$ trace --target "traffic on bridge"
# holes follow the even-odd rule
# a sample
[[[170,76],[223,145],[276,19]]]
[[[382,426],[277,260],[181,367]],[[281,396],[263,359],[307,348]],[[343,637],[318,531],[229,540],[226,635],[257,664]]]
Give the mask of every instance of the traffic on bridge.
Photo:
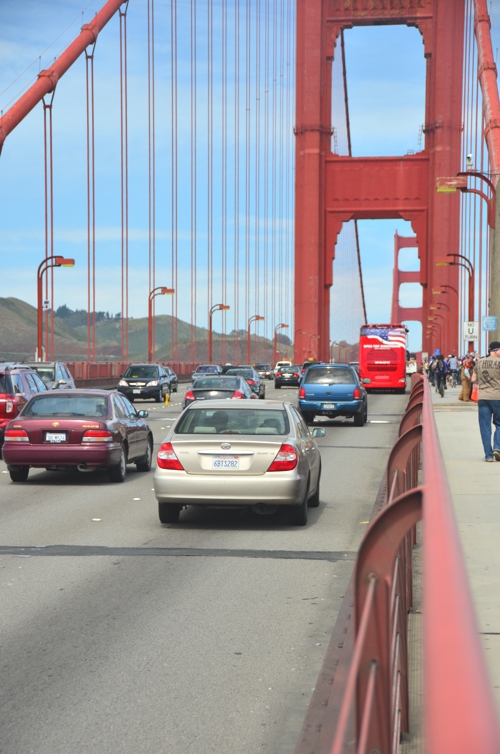
[[[145,0],[38,0],[23,6],[8,0],[1,7],[4,70],[0,74],[0,498],[1,680],[0,751],[4,754],[115,754],[128,752],[326,754],[496,754],[500,749],[500,636],[497,465],[500,460],[500,197],[500,100],[497,81],[499,8],[485,0]]]

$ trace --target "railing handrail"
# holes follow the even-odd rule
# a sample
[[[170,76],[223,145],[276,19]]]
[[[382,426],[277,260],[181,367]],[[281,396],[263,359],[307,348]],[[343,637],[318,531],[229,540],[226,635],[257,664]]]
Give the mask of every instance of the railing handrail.
[[[426,754],[464,753],[497,754],[500,750],[500,730],[493,695],[479,636],[472,598],[433,412],[430,388],[425,380],[423,410],[423,464],[424,498],[423,533],[424,609],[424,669]]]
[[[321,739],[318,751],[342,754],[353,704],[355,709],[356,754],[363,754],[375,750],[383,754],[397,751],[401,732],[408,731],[408,687],[407,614],[411,605],[411,567],[414,524],[424,513],[424,652],[425,704],[424,725],[427,754],[493,754],[500,751],[500,729],[479,635],[433,411],[429,384],[421,375],[414,375],[408,408],[401,422],[400,434],[388,461],[385,505],[371,523],[361,544],[355,568],[355,642],[333,741],[324,749],[325,741]],[[420,455],[423,462],[423,483],[419,485],[418,470]]]

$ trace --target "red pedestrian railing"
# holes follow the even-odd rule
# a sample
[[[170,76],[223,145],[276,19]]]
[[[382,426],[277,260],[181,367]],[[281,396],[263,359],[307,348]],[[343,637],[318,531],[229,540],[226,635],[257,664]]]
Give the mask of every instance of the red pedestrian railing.
[[[491,686],[487,674],[435,423],[429,385],[420,375],[413,375],[411,396],[399,428],[399,436],[388,460],[385,499],[381,510],[371,522],[359,550],[354,573],[354,645],[342,689],[341,702],[321,703],[324,709],[323,722],[318,724],[318,712],[309,710],[297,754],[342,754],[348,751],[358,754],[397,754],[402,733],[409,733],[408,613],[412,603],[412,553],[417,521],[423,517],[424,588],[424,650],[425,714],[423,722],[426,754],[497,754],[500,750],[500,733]],[[330,699],[338,699],[338,690],[330,692]],[[332,725],[329,715],[336,715],[336,725]]]

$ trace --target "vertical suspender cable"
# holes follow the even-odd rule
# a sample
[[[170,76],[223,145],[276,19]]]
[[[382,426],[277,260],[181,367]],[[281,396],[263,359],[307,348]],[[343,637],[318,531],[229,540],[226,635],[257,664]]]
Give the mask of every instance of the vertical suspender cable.
[[[342,65],[343,83],[346,121],[348,148],[348,154],[352,158],[352,148],[350,124],[349,107],[347,81],[345,48],[344,31],[342,28],[341,33],[341,45]],[[360,250],[358,227],[358,221],[354,220],[355,241],[359,279],[363,310],[364,322],[368,322],[367,317],[362,268]]]
[[[179,361],[178,342],[178,250],[178,139],[178,51],[177,28],[177,0],[173,0],[172,4],[173,14],[172,20],[173,60],[173,152],[172,156],[173,160],[173,195],[174,199],[173,210],[173,250],[172,259],[173,263],[172,278],[172,285],[176,292],[172,299],[173,335],[173,349],[172,354],[175,362]]]
[[[246,55],[246,110],[245,133],[245,246],[245,323],[248,323],[250,316],[250,303],[249,299],[250,293],[250,208],[251,152],[251,103],[250,99],[251,95],[251,4],[250,0],[246,0],[246,45],[245,49]]]
[[[261,29],[260,8],[260,0],[256,0],[255,43],[255,158],[254,162],[255,166],[255,205],[254,209],[255,223],[254,258],[254,273],[255,309],[260,316],[260,285],[259,276],[261,260],[260,257],[260,182],[261,178],[260,169],[261,159],[260,136],[260,122],[261,118],[260,95],[260,49],[261,45],[260,36]],[[260,359],[260,340],[256,338],[256,344],[255,357],[258,362]],[[257,321],[257,329],[259,329],[259,324]]]
[[[149,292],[156,288],[156,165],[155,144],[156,140],[155,125],[155,13],[154,0],[147,0],[147,41],[148,63],[148,267],[149,273],[148,278]],[[152,343],[156,343],[155,330],[155,302],[153,298],[152,307],[153,314],[152,327]]]
[[[128,362],[128,236],[128,92],[127,69],[127,20],[128,0],[123,10],[119,8],[120,56],[120,194],[121,216],[121,337],[120,341],[121,349],[121,362]]]
[[[234,17],[234,328],[235,334],[233,358],[234,363],[240,363],[240,356],[238,347],[239,313],[239,289],[240,283],[239,274],[240,266],[239,262],[240,224],[239,208],[240,198],[240,116],[240,93],[239,88],[240,66],[240,0],[235,0]]]
[[[197,305],[196,295],[197,281],[197,164],[197,76],[196,68],[197,58],[196,46],[197,42],[197,0],[191,0],[191,131],[191,250],[191,266],[190,270],[191,284],[191,313],[190,360],[193,364],[197,359],[197,343],[196,339]]]
[[[222,303],[227,304],[227,177],[227,161],[228,157],[227,148],[227,44],[227,0],[221,0],[221,12],[222,16],[221,33],[222,81],[221,112],[222,140],[221,158],[222,166],[221,177],[222,181],[221,188],[221,248],[222,258],[221,262],[222,284]],[[221,346],[222,350],[221,357],[222,362],[226,363],[226,312],[222,310],[222,341]]]
[[[276,291],[277,285],[276,274],[277,270],[276,253],[276,235],[277,217],[276,194],[277,147],[277,4],[278,0],[272,0],[273,4],[273,17],[272,32],[273,38],[272,51],[272,137],[271,158],[272,162],[271,169],[271,195],[272,199],[271,204],[272,229],[271,238],[271,300],[272,322],[277,323],[278,319],[276,308]]]
[[[207,135],[208,139],[208,156],[207,207],[208,241],[207,255],[208,269],[208,308],[211,308],[213,304],[213,0],[208,0],[207,7],[208,15],[207,20],[208,42],[208,57],[207,61],[208,83],[208,131]]]
[[[54,227],[53,190],[53,149],[52,126],[52,108],[55,91],[54,90],[49,101],[43,100],[44,130],[44,209],[45,231],[45,258],[54,254]],[[45,308],[45,358],[49,360],[53,359],[54,347],[54,299],[53,268],[49,268],[46,275],[45,284],[45,299],[50,301],[50,319],[49,315],[49,307]],[[38,359],[44,359],[44,354],[38,354]],[[49,298],[49,287],[51,292],[51,297]]]
[[[276,323],[270,320],[268,306],[269,301],[268,262],[269,206],[268,208],[269,196],[269,0],[265,0],[264,13],[264,133],[263,168],[263,308],[263,314],[268,332],[272,333]],[[265,361],[274,361],[274,352],[269,359],[269,354],[265,354]]]
[[[280,68],[279,89],[279,159],[278,206],[278,217],[279,227],[278,246],[279,310],[279,319],[283,318],[283,303],[284,299],[283,276],[283,176],[284,156],[283,152],[284,140],[284,93],[283,89],[284,81],[284,30],[283,26],[284,14],[284,0],[280,0],[280,40],[279,44],[280,48],[279,70]]]
[[[95,271],[95,136],[94,105],[94,59],[95,43],[89,52],[85,50],[86,64],[86,94],[87,116],[86,120],[87,130],[87,263],[88,295],[87,330],[88,344],[87,349],[88,361],[96,361],[95,329],[96,323]]]

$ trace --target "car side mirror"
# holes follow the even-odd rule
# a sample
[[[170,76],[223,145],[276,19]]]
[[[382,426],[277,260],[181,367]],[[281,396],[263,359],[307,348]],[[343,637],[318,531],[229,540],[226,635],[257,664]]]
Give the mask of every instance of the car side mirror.
[[[361,382],[363,383],[361,384],[368,384],[372,381],[371,380],[370,378],[363,378]]]
[[[320,427],[316,427],[312,429],[311,433],[313,437],[323,437],[326,435],[326,431],[324,428]]]
[[[67,380],[61,379],[57,381],[57,385],[59,386],[68,384],[67,383]]]
[[[146,418],[149,416],[149,412],[146,410],[139,410],[137,414],[139,418]]]

